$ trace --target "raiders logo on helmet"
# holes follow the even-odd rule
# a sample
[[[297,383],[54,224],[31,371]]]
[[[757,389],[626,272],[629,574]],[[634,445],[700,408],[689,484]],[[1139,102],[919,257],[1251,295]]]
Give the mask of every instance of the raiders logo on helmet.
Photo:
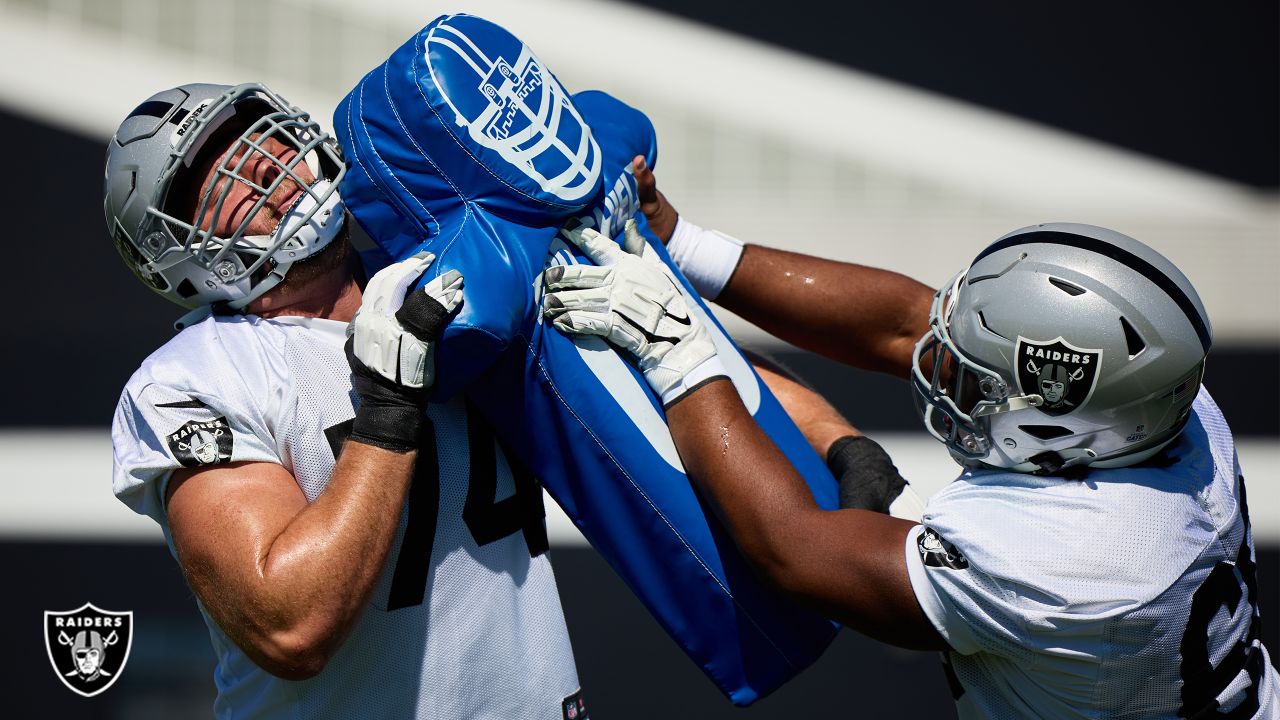
[[[1061,337],[1047,341],[1034,341],[1019,335],[1015,349],[1018,383],[1022,393],[1041,395],[1044,401],[1039,410],[1053,416],[1066,414],[1085,404],[1091,395],[1096,384],[1103,351],[1078,348]]]

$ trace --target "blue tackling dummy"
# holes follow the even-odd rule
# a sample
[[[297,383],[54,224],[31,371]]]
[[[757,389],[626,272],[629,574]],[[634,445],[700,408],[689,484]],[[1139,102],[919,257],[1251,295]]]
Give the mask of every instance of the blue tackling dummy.
[[[341,186],[342,199],[378,247],[361,252],[370,273],[425,248],[438,255],[424,280],[455,268],[465,276],[465,302],[438,347],[436,393],[443,398],[462,391],[512,452],[525,462],[589,540],[687,653],[736,704],[746,705],[775,689],[819,657],[835,635],[836,625],[803,609],[757,581],[719,524],[705,513],[685,475],[658,402],[639,373],[598,338],[569,339],[541,321],[541,273],[551,265],[590,262],[556,236],[562,221],[575,217],[614,237],[639,208],[629,162],[638,154],[656,162],[654,128],[643,114],[600,91],[571,96],[522,42],[497,25],[470,15],[449,15],[435,19],[362,79],[337,108],[333,124],[351,168]],[[837,507],[837,483],[698,297],[684,281],[691,308],[707,322],[736,388],[756,420],[808,481],[819,503],[828,509]],[[659,242],[654,245],[665,262],[675,268]]]

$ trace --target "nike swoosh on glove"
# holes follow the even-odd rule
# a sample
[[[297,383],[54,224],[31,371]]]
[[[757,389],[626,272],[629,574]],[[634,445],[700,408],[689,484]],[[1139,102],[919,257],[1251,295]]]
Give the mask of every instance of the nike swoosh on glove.
[[[360,399],[351,439],[399,452],[415,449],[427,393],[434,379],[434,347],[455,309],[461,304],[463,279],[459,272],[452,270],[428,282],[421,290],[406,295],[407,290],[431,264],[436,256],[426,251],[389,266],[371,277],[364,291],[362,304],[347,329],[346,355],[352,370],[352,385]]]
[[[627,252],[592,228],[562,229],[563,236],[582,250],[597,266],[573,265],[550,267],[544,274],[544,315],[560,330],[571,335],[598,335],[635,358],[643,375],[666,408],[695,388],[717,377],[727,377],[712,340],[699,319],[694,316],[670,270],[651,252],[644,256],[647,245],[632,220],[628,220],[623,234]]]

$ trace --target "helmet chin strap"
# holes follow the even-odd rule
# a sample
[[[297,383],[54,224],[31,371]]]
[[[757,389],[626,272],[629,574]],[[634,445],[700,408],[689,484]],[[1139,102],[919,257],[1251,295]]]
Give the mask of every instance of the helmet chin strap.
[[[242,298],[225,303],[224,307],[237,311],[241,311],[251,303],[274,288],[282,282],[292,262],[279,263],[269,271],[267,275],[255,285],[251,292]]]
[[[1087,466],[1091,468],[1105,469],[1131,466],[1146,461],[1169,445],[1179,435],[1175,432],[1172,436],[1152,446],[1135,452],[1131,452],[1099,460],[1096,451],[1080,448],[1069,448],[1057,451],[1047,451],[1031,457],[1028,461],[1009,468],[1011,470],[1041,475],[1059,474],[1063,470],[1075,467]]]
[[[1094,451],[1082,448],[1067,448],[1056,451],[1045,451],[1031,457],[1025,462],[1012,466],[1009,470],[1039,475],[1053,475],[1071,467],[1089,465],[1097,455]]]
[[[1070,467],[1089,465],[1096,455],[1093,451],[1079,448],[1069,448],[1058,451],[1045,451],[1031,457],[1026,461],[1012,465],[1001,465],[982,459],[968,459],[952,450],[952,459],[965,468],[987,468],[996,470],[1039,475],[1052,475]]]
[[[183,315],[174,322],[174,330],[179,331],[196,324],[215,314],[237,314],[255,300],[281,283],[292,263],[277,264],[256,286],[251,293],[242,298],[233,301],[204,305],[196,308]]]

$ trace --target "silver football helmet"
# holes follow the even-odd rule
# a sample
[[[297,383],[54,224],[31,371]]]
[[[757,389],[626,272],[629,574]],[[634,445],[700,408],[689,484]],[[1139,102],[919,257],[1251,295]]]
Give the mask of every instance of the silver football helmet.
[[[1072,466],[1119,467],[1143,461],[1172,441],[1185,425],[1201,381],[1211,338],[1210,322],[1192,283],[1168,260],[1146,245],[1115,231],[1089,225],[1060,223],[1026,227],[1000,238],[935,295],[928,332],[915,347],[912,385],[926,427],[961,464],[992,466],[1026,472],[1053,473]]]
[[[239,310],[280,282],[291,265],[320,251],[340,233],[346,215],[337,190],[345,170],[335,141],[309,115],[259,83],[235,85],[191,84],[159,92],[131,111],[107,146],[104,208],[109,231],[122,258],[150,288],[181,306],[192,308],[220,304]],[[245,234],[254,217],[277,191],[297,193],[269,236]],[[238,182],[249,188],[250,208],[232,208],[226,200]],[[210,161],[213,152],[215,180],[202,189],[199,163]],[[229,233],[214,234],[224,214],[242,218]],[[272,138],[287,150],[268,153],[262,145]]]

